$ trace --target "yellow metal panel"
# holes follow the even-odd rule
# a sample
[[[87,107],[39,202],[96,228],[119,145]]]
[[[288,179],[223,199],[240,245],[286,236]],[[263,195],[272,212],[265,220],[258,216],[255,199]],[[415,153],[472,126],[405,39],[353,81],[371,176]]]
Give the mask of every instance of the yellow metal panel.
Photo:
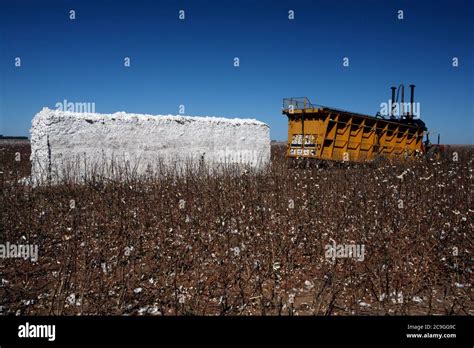
[[[380,154],[390,158],[398,158],[413,157],[417,151],[422,151],[423,131],[413,126],[393,122],[389,120],[371,118],[349,113],[333,113],[320,108],[309,108],[302,110],[295,110],[291,112],[284,112],[288,117],[288,157],[305,157],[341,161],[344,157],[344,153],[348,153],[350,161],[370,161]]]

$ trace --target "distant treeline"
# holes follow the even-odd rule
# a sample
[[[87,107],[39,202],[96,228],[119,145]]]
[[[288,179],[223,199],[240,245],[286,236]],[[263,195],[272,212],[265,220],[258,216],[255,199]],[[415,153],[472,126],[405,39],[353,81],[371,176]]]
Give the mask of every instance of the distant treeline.
[[[28,140],[28,137],[26,136],[4,136],[0,134],[0,140]]]

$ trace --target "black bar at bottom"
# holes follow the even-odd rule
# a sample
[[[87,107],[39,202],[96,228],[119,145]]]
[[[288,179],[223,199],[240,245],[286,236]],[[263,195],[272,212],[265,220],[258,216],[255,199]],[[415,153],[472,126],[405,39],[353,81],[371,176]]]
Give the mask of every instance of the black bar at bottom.
[[[298,344],[383,344],[444,345],[455,346],[472,344],[473,340],[472,329],[472,317],[466,316],[454,317],[438,316],[384,317],[226,317],[119,317],[113,316],[105,317],[87,316],[65,317],[48,317],[2,316],[0,320],[0,344],[2,348],[12,345],[39,344],[139,344],[224,344],[228,343],[281,344],[293,345]],[[54,325],[54,342],[47,334],[47,328],[33,325]],[[36,338],[18,336],[35,335],[42,332],[48,337]],[[227,338],[228,342],[223,342],[223,337]]]

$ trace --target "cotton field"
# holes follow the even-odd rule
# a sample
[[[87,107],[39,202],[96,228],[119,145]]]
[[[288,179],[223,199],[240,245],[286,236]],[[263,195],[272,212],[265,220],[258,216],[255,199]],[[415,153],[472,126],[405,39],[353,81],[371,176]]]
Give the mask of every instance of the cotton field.
[[[217,174],[204,166],[179,177],[164,169],[159,175],[137,178],[130,174],[116,180],[89,175],[85,182],[38,186],[25,185],[21,179],[30,175],[30,145],[0,144],[0,170],[1,242],[38,245],[38,259],[6,258],[0,263],[0,314],[35,315],[67,314],[149,315],[329,315],[474,314],[472,294],[473,210],[472,201],[473,147],[450,148],[458,154],[456,162],[450,152],[440,160],[420,160],[416,162],[301,168],[289,167],[284,157],[284,147],[273,145],[271,163],[264,170],[248,169],[243,171],[231,166]]]

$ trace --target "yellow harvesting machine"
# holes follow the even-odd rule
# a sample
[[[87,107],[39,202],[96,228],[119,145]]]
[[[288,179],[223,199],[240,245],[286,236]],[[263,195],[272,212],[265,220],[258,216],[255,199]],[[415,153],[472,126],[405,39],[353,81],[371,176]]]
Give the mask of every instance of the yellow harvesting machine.
[[[424,122],[414,115],[414,85],[410,85],[411,89],[411,100],[406,112],[402,111],[400,117],[396,117],[394,112],[397,107],[395,100],[395,93],[396,87],[392,87],[392,98],[388,118],[379,115],[371,116],[313,104],[306,97],[290,98],[284,98],[282,113],[288,117],[288,145],[286,154],[288,158],[304,158],[334,161],[355,162],[371,161],[379,157],[394,159],[407,159],[412,158],[424,152],[423,135],[427,130]],[[402,88],[401,106],[404,106],[404,88],[402,84],[398,89]]]

